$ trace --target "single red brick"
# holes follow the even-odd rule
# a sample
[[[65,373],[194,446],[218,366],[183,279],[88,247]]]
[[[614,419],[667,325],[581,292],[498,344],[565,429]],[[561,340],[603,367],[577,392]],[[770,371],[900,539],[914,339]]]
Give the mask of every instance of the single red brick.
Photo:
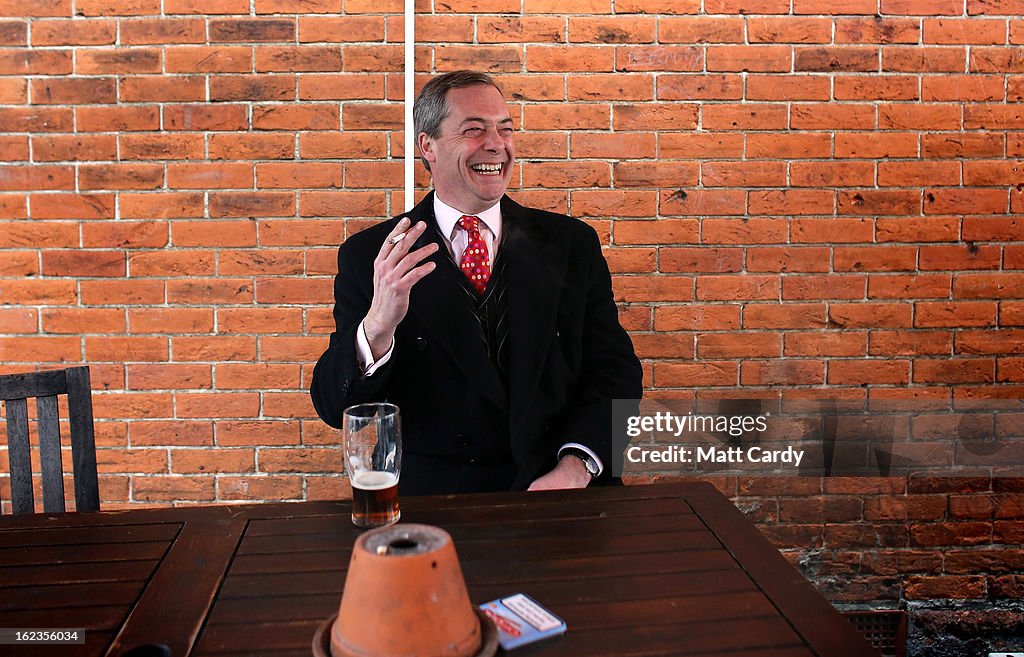
[[[952,599],[985,598],[985,576],[920,576],[912,575],[907,578],[904,585],[904,596],[908,599],[931,599],[935,598]]]
[[[616,301],[628,303],[646,301],[687,301],[693,299],[693,287],[694,281],[692,277],[672,275],[661,275],[656,277],[618,276],[613,276],[613,293]]]
[[[921,298],[949,298],[951,289],[951,276],[947,274],[922,274],[912,275],[890,274],[873,274],[869,277],[868,298],[908,299]]]
[[[174,390],[212,387],[212,367],[208,365],[185,364],[179,363],[160,363],[158,364],[132,364],[127,366],[127,388],[137,390]]]
[[[694,363],[655,362],[653,380],[655,385],[660,388],[683,387],[691,388],[695,386],[705,387],[724,386],[735,386],[738,381],[738,361],[702,361]]]
[[[654,41],[656,23],[656,19],[652,17],[624,14],[619,14],[612,16],[573,16],[568,19],[569,42],[594,43],[616,43],[625,44],[650,43]]]
[[[286,500],[304,500],[304,490],[302,477],[296,476],[227,476],[223,475],[217,477],[217,500],[222,501],[228,501],[241,500],[245,501]],[[338,497],[331,497],[328,499],[341,499]],[[311,496],[305,499],[313,499]]]
[[[132,276],[161,276],[165,277],[184,276],[208,276],[213,274],[216,266],[214,253],[210,251],[182,250],[184,251],[150,251],[134,252],[129,255],[129,269]]]
[[[1024,273],[1003,273],[966,273],[955,276],[953,282],[953,297],[960,299],[995,298],[1018,298],[1024,282]]]
[[[76,251],[47,251],[42,254],[42,274],[48,276],[99,277],[123,277],[126,273],[125,255],[123,251]]]
[[[568,100],[573,101],[612,100],[618,101],[631,100],[652,100],[654,96],[654,76],[637,74],[623,74],[599,74],[584,76],[570,76],[568,80]]]
[[[746,21],[746,33],[752,43],[830,43],[833,30],[830,18],[797,18],[792,16],[778,17],[760,17],[751,16]],[[836,43],[840,43],[838,31]]]
[[[215,422],[217,438],[217,444],[223,446],[237,446],[298,445],[300,441],[299,424],[293,421],[247,421],[224,420]],[[218,373],[220,368],[225,365],[218,365]]]
[[[42,311],[41,319],[43,331],[47,333],[66,334],[97,333],[124,333],[126,328],[124,309],[83,308],[47,308]]]
[[[701,300],[779,300],[780,290],[779,277],[763,275],[727,275],[710,275],[702,276],[697,279],[697,298]]]
[[[269,448],[260,450],[260,471],[272,473],[283,472],[310,473],[343,472],[341,455],[337,446],[324,448],[302,448],[280,447]]]
[[[974,331],[965,330],[957,332],[956,349],[958,353],[975,354],[997,354],[1024,353],[1024,331],[1013,329]]]
[[[156,189],[163,185],[164,179],[163,166],[158,164],[121,164],[83,165],[79,168],[79,185],[81,189],[99,189],[118,190],[141,189]]]
[[[830,215],[834,213],[835,203],[835,194],[830,190],[815,190],[786,189],[782,190],[755,190],[748,193],[748,212],[753,215],[779,215],[783,214],[802,215]]]
[[[952,353],[953,345],[952,334],[947,331],[910,332],[906,331],[871,331],[868,355],[877,356],[948,355]]]
[[[566,22],[563,17],[549,16],[478,16],[477,21],[477,39],[481,44],[492,43],[564,43],[566,39]]]
[[[1006,38],[1005,24],[1003,20],[971,18],[927,18],[923,20],[923,43],[947,45],[970,44],[984,45],[1004,43]]]
[[[866,276],[849,274],[802,274],[783,277],[782,286],[782,300],[795,299],[860,299],[865,297],[866,287]]]
[[[48,79],[44,78],[31,80],[32,98],[34,104],[79,105],[94,104],[110,104],[116,102],[116,87],[115,80],[110,77],[84,77],[80,78]]]
[[[864,158],[873,159],[903,157],[916,157],[918,153],[918,133],[901,133],[897,132],[875,133],[867,133],[851,132],[836,135],[835,142],[835,158]]]
[[[910,361],[895,359],[868,359],[866,360],[833,360],[828,363],[828,370],[827,383],[835,385],[892,384],[908,384],[910,379]]]
[[[368,216],[373,217],[383,217],[386,213],[386,200],[381,192],[365,191],[312,191],[300,193],[300,215],[308,217]]]
[[[766,386],[820,385],[824,383],[824,365],[823,361],[801,360],[782,360],[754,361],[748,360],[741,363],[741,372],[740,381],[741,385]]]
[[[27,50],[23,48],[0,48],[0,75],[67,75],[72,73],[73,64],[70,50]]]
[[[882,72],[889,71],[927,73],[962,73],[967,67],[967,48],[915,46],[884,46],[882,50]]]
[[[705,61],[703,48],[696,46],[668,45],[629,45],[616,47],[615,52],[615,70],[626,72],[651,71],[679,71],[698,72],[704,70]]]
[[[684,306],[658,306],[655,310],[654,328],[658,331],[679,331],[730,330],[740,328],[739,309],[736,305],[693,304]]]
[[[201,159],[205,156],[205,145],[203,136],[199,134],[130,134],[119,136],[120,154],[122,160],[150,160]]]
[[[873,185],[875,174],[873,163],[869,163],[841,161],[829,162],[793,162],[789,164],[790,182],[793,187],[842,187],[865,186]]]
[[[611,125],[611,115],[610,106],[606,104],[560,104],[551,106],[543,104],[529,104],[524,107],[523,128],[529,130],[577,130],[582,129],[605,130],[609,129]]]
[[[77,219],[82,220],[105,219],[113,219],[115,212],[115,200],[113,194],[62,194],[43,193],[29,195],[32,217],[36,219]]]
[[[168,341],[166,337],[150,336],[128,337],[118,337],[105,336],[101,337],[85,337],[85,353],[88,360],[94,362],[127,362],[132,361],[153,362],[166,361],[168,357]],[[133,417],[129,415],[121,417]]]
[[[174,502],[183,500],[212,502],[216,499],[215,486],[216,481],[213,477],[207,476],[188,477],[175,475],[176,476],[133,476],[132,481],[132,491],[134,500],[150,502]]]
[[[11,16],[16,15],[28,17],[49,17],[53,16],[68,17],[72,16],[72,3],[68,0],[0,0],[0,15]]]
[[[698,0],[616,0],[616,12],[628,12],[662,14],[700,14],[701,4]]]
[[[258,100],[281,101],[296,100],[296,75],[287,75],[261,74],[257,75],[219,75],[209,78],[210,100],[217,101],[254,101]]]
[[[125,47],[112,49],[83,49],[76,52],[75,67],[75,72],[80,75],[140,74],[147,73],[162,73],[162,59],[161,52],[158,48],[135,47]]]
[[[91,19],[87,20],[77,19],[72,20],[66,19],[47,20],[34,20],[32,24],[32,46],[93,45],[109,45],[115,43],[117,36],[117,23],[113,20]],[[20,4],[19,15],[28,16],[25,12],[24,3]]]
[[[77,126],[80,132],[110,132],[160,130],[160,122],[159,109],[154,106],[119,106],[117,107],[79,107],[75,109],[75,114]]]
[[[122,78],[120,84],[120,100],[126,102],[173,102],[202,101],[206,99],[206,79],[196,76],[131,76]]]
[[[523,66],[522,46],[485,46],[475,45],[469,46],[449,45],[435,52],[435,67],[438,72],[475,68],[479,69],[484,64],[483,68],[488,72],[520,72]],[[527,70],[548,70],[544,67],[558,67],[558,56],[552,53],[545,55],[527,54]],[[579,54],[585,59],[591,59],[588,70],[611,70],[612,51],[609,47],[605,56],[608,62],[603,69],[598,66],[597,62],[592,60],[593,55]],[[544,48],[548,46],[528,46],[527,53],[536,48]],[[571,67],[564,70],[577,70]],[[419,71],[427,66],[420,66]]]
[[[837,195],[839,214],[903,215],[920,213],[922,195],[920,191],[910,190],[868,190],[846,191],[840,190]]]
[[[743,81],[739,75],[729,74],[691,74],[671,75],[659,75],[657,95],[659,100],[740,100],[743,96]],[[749,98],[755,98],[756,91]]]
[[[726,17],[718,16],[709,17],[705,16],[695,17],[665,17],[660,19],[658,26],[658,41],[662,43],[743,43],[744,22],[742,16],[730,16]],[[752,43],[757,39],[751,38]],[[752,31],[753,27],[747,27]]]
[[[996,322],[997,304],[993,302],[978,301],[936,302],[915,302],[915,326],[924,328],[939,327],[975,327],[994,326]]]
[[[753,332],[734,331],[727,333],[705,333],[697,335],[697,356],[702,359],[725,358],[735,358],[782,357],[782,334],[763,331]]]
[[[260,72],[329,72],[342,70],[342,50],[337,46],[323,46],[302,45],[298,46],[262,46],[255,48],[255,71]]]
[[[714,189],[702,190],[698,189],[686,190],[679,189],[674,191],[662,190],[660,198],[660,214],[667,215],[707,216],[712,215],[746,215],[746,195],[742,190],[722,189]],[[761,228],[771,224],[756,224],[748,231],[738,226],[732,226],[746,232],[757,233]],[[714,242],[717,238],[706,237],[707,240]],[[724,227],[720,224],[712,224],[713,226]]]
[[[253,71],[252,64],[253,48],[245,46],[172,46],[166,48],[165,63],[166,71],[173,73],[248,73]]]
[[[378,74],[357,75],[347,73],[339,75],[299,75],[298,98],[302,100],[369,100],[374,99],[381,100],[385,99],[385,76]],[[282,82],[282,89],[290,94],[291,88],[285,88]]]
[[[73,173],[71,168],[66,166],[34,165],[29,166],[13,165],[0,166],[0,191],[29,190],[69,190],[73,188]]]
[[[658,197],[655,191],[605,190],[581,190],[572,192],[572,214],[577,217],[598,216],[627,217],[650,217],[656,214]]]
[[[684,334],[633,334],[631,338],[639,358],[681,358],[692,359],[694,354],[693,336]]]
[[[129,332],[137,334],[172,333],[192,333],[207,334],[213,332],[214,318],[213,309],[207,308],[128,308]]]

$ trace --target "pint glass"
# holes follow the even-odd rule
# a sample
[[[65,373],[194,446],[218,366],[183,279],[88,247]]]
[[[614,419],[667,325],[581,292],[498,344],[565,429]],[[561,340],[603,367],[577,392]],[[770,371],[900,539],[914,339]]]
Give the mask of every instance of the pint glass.
[[[400,416],[398,407],[388,403],[368,403],[349,407],[343,413],[343,428],[345,469],[348,474],[352,489],[352,522],[359,527],[376,527],[394,524],[400,517],[398,490],[402,454]]]

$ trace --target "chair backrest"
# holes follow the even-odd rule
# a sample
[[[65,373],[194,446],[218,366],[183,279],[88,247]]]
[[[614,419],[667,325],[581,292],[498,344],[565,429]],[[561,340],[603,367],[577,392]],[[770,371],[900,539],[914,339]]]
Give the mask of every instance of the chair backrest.
[[[0,376],[0,399],[5,402],[12,505],[13,514],[34,513],[34,506],[27,401],[29,397],[36,397],[37,419],[44,512],[65,512],[63,474],[59,428],[57,395],[67,394],[68,402],[76,507],[78,511],[99,511],[99,498],[91,396],[90,370],[87,366],[66,369]]]

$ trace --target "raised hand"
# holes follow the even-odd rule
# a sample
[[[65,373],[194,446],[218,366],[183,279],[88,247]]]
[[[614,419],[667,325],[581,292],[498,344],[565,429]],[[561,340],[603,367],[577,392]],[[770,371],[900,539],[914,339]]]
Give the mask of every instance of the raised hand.
[[[408,251],[426,229],[426,222],[420,222],[409,228],[410,220],[403,217],[384,241],[374,262],[373,297],[370,308],[363,322],[363,327],[374,358],[379,359],[390,349],[396,328],[408,312],[411,287],[436,268],[433,262],[418,264],[437,251],[437,243],[431,243],[414,251]]]

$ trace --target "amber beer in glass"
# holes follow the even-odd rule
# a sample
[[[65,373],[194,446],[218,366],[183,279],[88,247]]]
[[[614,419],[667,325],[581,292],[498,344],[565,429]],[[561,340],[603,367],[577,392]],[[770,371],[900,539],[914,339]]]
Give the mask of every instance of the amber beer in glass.
[[[345,469],[349,476],[352,489],[352,522],[359,527],[378,527],[393,524],[400,519],[398,491],[401,463],[401,438],[400,415],[398,407],[388,403],[368,403],[350,407],[344,411],[343,426]]]

